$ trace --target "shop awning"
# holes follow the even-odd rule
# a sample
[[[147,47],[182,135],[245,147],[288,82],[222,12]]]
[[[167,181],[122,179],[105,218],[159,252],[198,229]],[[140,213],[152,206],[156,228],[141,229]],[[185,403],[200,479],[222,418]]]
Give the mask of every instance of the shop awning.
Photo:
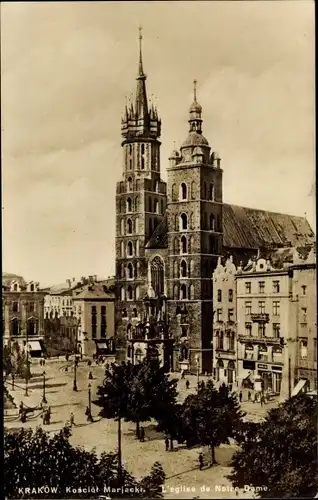
[[[39,341],[29,341],[28,344],[30,350],[33,351],[42,351],[42,349],[41,345]]]
[[[291,394],[291,397],[295,396],[303,389],[307,382],[307,380],[305,379],[301,379],[296,385],[293,390]]]

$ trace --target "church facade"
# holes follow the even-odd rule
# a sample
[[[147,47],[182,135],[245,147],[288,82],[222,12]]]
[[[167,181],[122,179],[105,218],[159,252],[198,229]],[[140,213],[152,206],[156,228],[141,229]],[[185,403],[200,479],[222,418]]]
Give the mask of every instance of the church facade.
[[[156,108],[147,102],[146,77],[143,66],[140,35],[140,50],[135,103],[125,107],[122,127],[123,173],[116,187],[116,345],[118,360],[129,360],[135,363],[147,356],[156,356],[168,370],[181,370],[211,374],[213,355],[213,286],[212,275],[220,256],[232,256],[235,263],[246,262],[263,251],[289,246],[305,246],[314,242],[314,235],[306,219],[297,217],[230,205],[223,202],[223,190],[221,160],[212,150],[203,134],[202,119],[202,108],[196,98],[196,82],[194,82],[194,100],[189,110],[188,135],[178,151],[174,150],[169,158],[168,179],[167,183],[161,179],[160,160],[160,146],[161,122]]]

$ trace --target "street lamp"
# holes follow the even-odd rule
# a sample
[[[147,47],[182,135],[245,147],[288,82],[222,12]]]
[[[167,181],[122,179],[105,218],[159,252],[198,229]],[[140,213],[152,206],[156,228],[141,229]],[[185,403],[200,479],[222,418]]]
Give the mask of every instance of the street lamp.
[[[78,340],[78,330],[79,324],[78,322],[76,329],[75,349],[74,352],[74,374],[73,387],[73,391],[77,392],[78,388],[77,387],[77,358]]]
[[[197,367],[197,389],[199,392],[199,367],[200,369],[199,364],[199,354],[196,354],[195,359],[196,359]]]
[[[29,355],[28,344],[28,332],[27,330],[26,337],[26,364],[25,381],[25,396],[28,396],[28,387],[29,369],[29,360],[28,353]]]
[[[88,387],[88,410],[87,421],[92,422],[93,422],[93,418],[91,412],[91,385],[89,382]]]
[[[46,373],[47,372],[43,371],[43,390],[42,403],[46,404],[47,403],[45,391],[46,389],[46,379],[45,377]]]

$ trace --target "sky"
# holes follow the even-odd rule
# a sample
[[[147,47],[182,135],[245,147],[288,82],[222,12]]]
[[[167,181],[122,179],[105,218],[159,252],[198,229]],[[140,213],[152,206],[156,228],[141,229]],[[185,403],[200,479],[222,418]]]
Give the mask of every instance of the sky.
[[[174,140],[179,147],[188,134],[188,110],[193,98],[193,79],[197,80],[197,97],[203,108],[203,132],[213,150],[222,157],[224,202],[303,216],[306,212],[309,223],[315,229],[314,66],[314,3],[308,0],[288,1],[189,2],[1,2],[1,89],[3,270],[21,275],[26,279],[39,281],[44,286],[60,283],[69,278],[96,274],[105,277],[114,274],[115,208],[115,188],[122,175],[121,118],[125,103],[135,91],[138,61],[138,26],[143,26],[143,56],[148,95],[157,105],[162,121],[161,173],[164,180]]]

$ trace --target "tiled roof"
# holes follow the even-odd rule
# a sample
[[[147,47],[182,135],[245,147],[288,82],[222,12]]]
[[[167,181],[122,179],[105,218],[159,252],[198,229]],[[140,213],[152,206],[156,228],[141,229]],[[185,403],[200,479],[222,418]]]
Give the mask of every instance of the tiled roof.
[[[111,299],[115,298],[113,293],[105,292],[102,287],[92,286],[88,286],[86,289],[80,292],[73,297],[73,300],[87,299],[91,299],[91,300],[103,298],[106,299]]]
[[[315,236],[308,222],[304,217],[294,216],[228,204],[223,204],[223,247],[230,249],[253,249],[266,248],[270,249],[282,247],[304,247],[311,245],[315,242]],[[146,249],[167,248],[167,217],[159,224],[150,238],[146,246]]]
[[[238,206],[227,204],[223,204],[223,246],[230,248],[249,248],[251,249],[295,246],[302,247],[312,244],[315,240],[315,236],[307,220],[303,217],[294,216]]]

